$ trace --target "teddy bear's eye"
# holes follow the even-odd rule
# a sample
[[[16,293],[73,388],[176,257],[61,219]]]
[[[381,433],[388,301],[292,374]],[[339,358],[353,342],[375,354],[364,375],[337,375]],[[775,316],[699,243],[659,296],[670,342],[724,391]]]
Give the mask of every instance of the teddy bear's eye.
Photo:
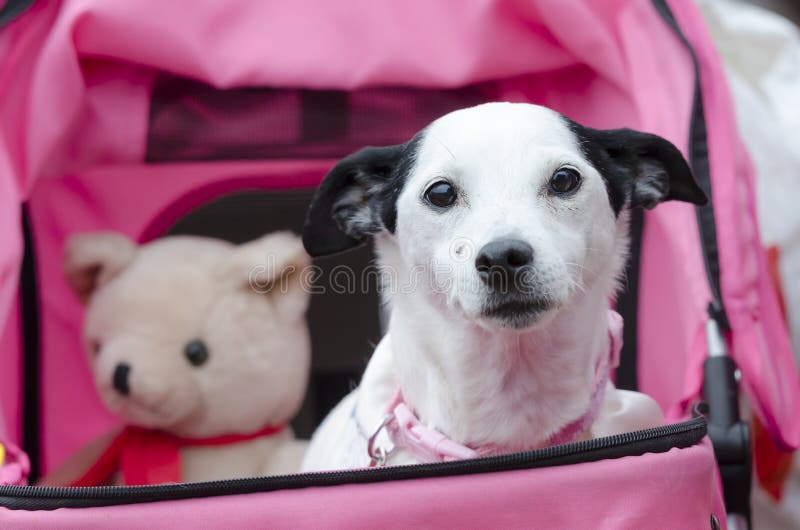
[[[193,366],[200,366],[207,362],[209,355],[207,346],[201,339],[194,339],[186,344],[184,352],[186,357]]]
[[[102,344],[97,340],[92,340],[90,343],[91,352],[94,357],[96,357],[99,355],[102,348]]]

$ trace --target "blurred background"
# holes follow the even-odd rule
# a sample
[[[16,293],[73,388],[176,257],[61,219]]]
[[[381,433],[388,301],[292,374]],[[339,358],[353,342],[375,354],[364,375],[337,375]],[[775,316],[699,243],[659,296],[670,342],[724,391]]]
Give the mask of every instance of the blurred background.
[[[770,259],[775,267],[775,276],[782,292],[796,359],[800,359],[800,210],[800,148],[797,141],[800,127],[800,32],[797,25],[800,20],[800,2],[793,0],[759,0],[745,1],[699,0],[709,30],[723,59],[734,99],[739,129],[756,169],[760,231]],[[756,426],[755,460],[757,475],[753,496],[755,527],[767,529],[800,528],[800,464],[797,457],[773,448]]]

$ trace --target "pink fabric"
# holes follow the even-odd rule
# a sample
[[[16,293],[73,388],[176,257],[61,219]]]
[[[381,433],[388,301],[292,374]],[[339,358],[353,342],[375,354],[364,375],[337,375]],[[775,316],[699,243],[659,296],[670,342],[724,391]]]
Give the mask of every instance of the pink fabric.
[[[164,232],[176,219],[193,208],[227,192],[248,189],[304,188],[315,185],[335,161],[320,160],[300,163],[289,161],[280,162],[167,164],[148,167],[139,165],[98,167],[81,174],[57,179],[45,179],[40,182],[31,200],[33,222],[38,228],[36,243],[42,291],[48,294],[42,307],[43,397],[44,416],[43,455],[46,463],[60,462],[79,447],[111,429],[116,423],[96,395],[81,339],[83,308],[63,280],[61,269],[62,251],[65,240],[71,233],[93,231],[113,227],[137,241],[144,241]]]
[[[20,221],[21,212],[20,205],[27,195],[28,185],[34,180],[25,176],[24,160],[27,149],[24,132],[32,127],[27,121],[27,105],[31,99],[29,78],[36,65],[35,57],[57,7],[54,2],[39,2],[34,5],[14,23],[0,30],[0,130],[0,401],[0,414],[4,414],[4,427],[0,428],[0,437],[19,442],[20,399],[19,394],[21,382],[18,376],[21,355],[18,314],[19,267],[21,263],[23,242]]]
[[[9,485],[22,486],[27,485],[27,480],[30,469],[30,464],[27,455],[16,446],[0,437],[0,443],[3,447],[5,452],[5,456],[2,462],[0,462],[0,485]]]
[[[800,447],[800,377],[792,356],[788,335],[768,273],[765,254],[758,234],[755,200],[754,171],[736,131],[735,118],[722,64],[715,51],[698,8],[693,3],[671,1],[678,22],[699,55],[704,105],[708,130],[712,182],[720,256],[723,298],[731,325],[731,353],[742,371],[744,388],[758,415],[776,442],[785,449]],[[689,401],[699,390],[701,383],[701,365],[705,350],[700,331],[696,327],[694,335],[686,345],[691,353],[683,379],[683,402]],[[652,322],[661,307],[661,316],[670,311],[670,304],[646,303],[642,321]],[[640,345],[640,350],[655,354],[649,348],[655,340],[654,335],[645,334],[651,341]],[[654,362],[649,364],[653,374],[666,364],[664,353],[660,365]],[[659,281],[651,276],[643,278],[646,285]],[[664,273],[660,265],[657,272]]]
[[[21,322],[19,316],[19,300],[16,296],[12,301],[10,312],[4,324],[0,324],[0,440],[6,440],[21,444],[21,431],[22,411],[20,391],[22,360]]]
[[[715,183],[715,193],[720,189],[721,199],[731,205],[738,204],[741,208],[728,208],[718,224],[721,243],[721,261],[726,264],[735,263],[734,267],[727,268],[722,276],[723,292],[729,296],[729,311],[735,329],[741,329],[742,333],[733,341],[732,353],[742,368],[744,387],[753,402],[757,412],[771,434],[782,433],[776,440],[785,448],[794,449],[800,444],[800,377],[790,352],[792,347],[768,271],[765,252],[747,252],[750,248],[763,249],[756,222],[755,175],[745,148],[734,132],[729,139],[734,151],[726,158],[721,150],[712,151],[712,167],[725,174],[724,162],[735,162],[735,169],[742,177],[741,185],[725,187],[721,182]],[[729,91],[721,90],[717,101],[709,102],[722,118],[716,126],[728,125],[730,131],[736,130]],[[707,68],[720,83],[725,84],[722,63],[714,53],[709,58]],[[713,50],[708,33],[702,32],[704,47]],[[685,17],[686,23],[696,8]]]
[[[11,173],[4,164],[2,144],[0,142],[0,416],[0,439],[8,439],[20,442],[18,428],[20,422],[21,406],[19,401],[21,354],[21,329],[18,317],[19,307],[19,269],[22,257],[22,236],[20,222],[19,194],[10,177]]]
[[[476,528],[620,529],[647,528],[702,529],[710,528],[710,515],[715,513],[725,529],[725,518],[719,493],[713,452],[708,441],[693,447],[655,454],[569,466],[450,477],[288,490],[267,493],[110,507],[32,512],[0,510],[0,526],[6,530],[32,530],[56,528],[105,529],[111,523],[115,529],[264,528]]]
[[[20,255],[19,202],[28,197],[32,206],[42,292],[46,292],[43,317],[45,470],[109,425],[109,419],[93,392],[78,341],[81,311],[60,277],[60,251],[65,237],[78,230],[117,229],[137,238],[153,237],[190,206],[241,186],[308,187],[319,182],[327,163],[311,162],[307,168],[254,163],[143,164],[151,84],[157,71],[193,78],[221,87],[265,86],[339,89],[392,85],[445,88],[490,81],[495,99],[536,102],[553,107],[588,125],[607,127],[627,125],[658,133],[685,147],[692,94],[690,56],[648,2],[616,0],[602,2],[525,0],[378,3],[361,0],[335,2],[300,0],[289,9],[277,0],[200,1],[191,4],[154,0],[112,3],[99,0],[40,2],[0,34],[0,249],[0,321],[5,322],[12,306]],[[700,56],[723,273],[722,288],[733,330],[730,337],[748,396],[773,437],[784,446],[800,446],[800,425],[797,421],[800,385],[767,276],[755,225],[752,174],[738,139],[722,70],[696,8],[688,2],[671,2],[679,22]],[[684,415],[686,403],[698,394],[704,348],[702,329],[708,297],[692,207],[668,203],[648,214],[643,261],[642,319],[639,340],[641,386],[675,418]],[[1,361],[17,352],[3,350]]]

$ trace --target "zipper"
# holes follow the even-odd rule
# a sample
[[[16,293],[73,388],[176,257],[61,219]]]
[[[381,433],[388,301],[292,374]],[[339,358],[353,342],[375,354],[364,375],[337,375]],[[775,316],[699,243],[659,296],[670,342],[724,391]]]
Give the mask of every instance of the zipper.
[[[654,453],[662,453],[674,448],[686,448],[697,444],[706,434],[706,419],[699,416],[686,421],[633,432],[498,456],[431,464],[420,464],[379,468],[323,472],[205,482],[148,486],[60,487],[14,486],[0,486],[0,507],[18,510],[53,510],[59,508],[85,508],[268,492],[281,490],[369,483],[522,470],[582,463]]]

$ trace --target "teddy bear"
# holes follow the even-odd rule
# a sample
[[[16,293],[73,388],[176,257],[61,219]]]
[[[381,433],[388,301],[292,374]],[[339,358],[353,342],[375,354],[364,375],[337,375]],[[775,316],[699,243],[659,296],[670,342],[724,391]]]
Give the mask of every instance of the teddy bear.
[[[65,278],[86,308],[83,335],[96,388],[105,406],[120,417],[125,426],[89,444],[41,482],[45,485],[151,484],[204,481],[297,472],[307,442],[296,439],[288,423],[297,412],[304,396],[310,368],[310,339],[305,314],[309,301],[308,258],[297,235],[280,231],[238,246],[221,240],[191,236],[170,236],[139,246],[123,235],[112,231],[74,235],[66,244],[64,263]]]

